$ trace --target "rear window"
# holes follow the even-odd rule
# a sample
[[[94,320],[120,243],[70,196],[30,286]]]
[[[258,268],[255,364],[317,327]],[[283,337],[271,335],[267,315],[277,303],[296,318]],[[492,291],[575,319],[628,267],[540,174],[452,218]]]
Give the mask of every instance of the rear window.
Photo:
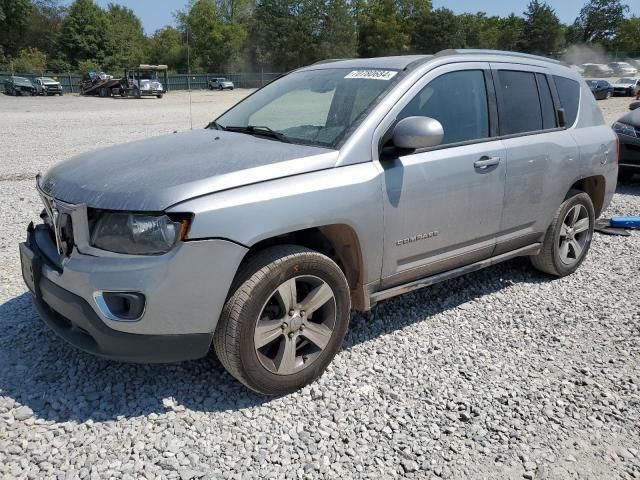
[[[567,123],[567,127],[572,126],[575,122],[577,117],[580,97],[580,86],[578,82],[561,76],[553,76],[560,103],[565,112],[565,118]]]
[[[543,122],[541,105],[538,93],[535,74],[528,72],[500,70],[498,74],[499,83],[498,87],[501,100],[500,105],[500,130],[502,135],[509,135],[543,130]]]
[[[557,127],[556,118],[556,114],[550,88],[546,76],[541,74],[535,74],[538,81],[538,86],[543,119],[543,129],[553,129]]]

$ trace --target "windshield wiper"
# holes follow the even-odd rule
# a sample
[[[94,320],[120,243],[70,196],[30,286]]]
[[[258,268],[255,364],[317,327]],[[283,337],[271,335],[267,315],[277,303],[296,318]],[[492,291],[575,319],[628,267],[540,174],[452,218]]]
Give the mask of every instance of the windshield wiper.
[[[278,140],[285,143],[292,143],[290,139],[285,135],[279,132],[275,131],[270,128],[266,126],[254,126],[250,125],[245,127],[239,126],[229,126],[223,127],[224,130],[233,132],[242,133],[246,133],[252,135],[264,136]]]

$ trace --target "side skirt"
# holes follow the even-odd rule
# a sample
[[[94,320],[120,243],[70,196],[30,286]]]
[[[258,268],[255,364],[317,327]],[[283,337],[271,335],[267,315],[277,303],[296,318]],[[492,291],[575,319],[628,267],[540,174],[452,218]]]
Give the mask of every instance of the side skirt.
[[[404,284],[387,289],[378,291],[370,294],[370,307],[379,301],[387,299],[454,278],[521,256],[535,255],[539,253],[541,246],[540,242],[484,260],[448,271],[420,279]]]

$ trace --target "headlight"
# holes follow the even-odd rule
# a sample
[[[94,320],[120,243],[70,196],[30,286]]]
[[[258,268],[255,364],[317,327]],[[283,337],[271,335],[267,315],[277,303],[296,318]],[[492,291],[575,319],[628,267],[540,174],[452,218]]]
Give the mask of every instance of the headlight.
[[[619,122],[615,122],[612,127],[615,132],[620,134],[629,136],[633,137],[637,137],[637,134],[634,127],[630,125],[623,123]]]
[[[165,253],[172,249],[179,240],[184,240],[188,231],[189,221],[185,219],[177,221],[173,220],[166,215],[154,215],[131,213],[109,212],[97,212],[98,216],[91,231],[91,244],[97,248],[117,253],[141,255],[156,255]]]

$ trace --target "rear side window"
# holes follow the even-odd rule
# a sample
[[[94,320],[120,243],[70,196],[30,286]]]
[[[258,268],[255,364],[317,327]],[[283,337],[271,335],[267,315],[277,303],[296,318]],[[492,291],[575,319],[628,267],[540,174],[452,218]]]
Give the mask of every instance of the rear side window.
[[[542,108],[543,129],[552,129],[557,127],[555,111],[550,88],[546,76],[541,74],[536,74],[540,99],[541,108]]]
[[[500,102],[500,130],[502,135],[509,135],[543,130],[543,122],[542,113],[535,74],[530,72],[499,70],[498,75],[498,86]]]
[[[562,108],[564,108],[567,127],[572,126],[575,122],[577,117],[580,95],[580,86],[578,82],[561,76],[553,76],[558,94],[559,100]],[[603,81],[600,86],[606,88]]]
[[[421,116],[434,118],[442,124],[444,132],[442,145],[489,138],[489,118],[486,85],[483,70],[462,70],[456,72],[446,73],[434,79],[417,94],[404,108],[398,116],[397,120],[412,116]]]

